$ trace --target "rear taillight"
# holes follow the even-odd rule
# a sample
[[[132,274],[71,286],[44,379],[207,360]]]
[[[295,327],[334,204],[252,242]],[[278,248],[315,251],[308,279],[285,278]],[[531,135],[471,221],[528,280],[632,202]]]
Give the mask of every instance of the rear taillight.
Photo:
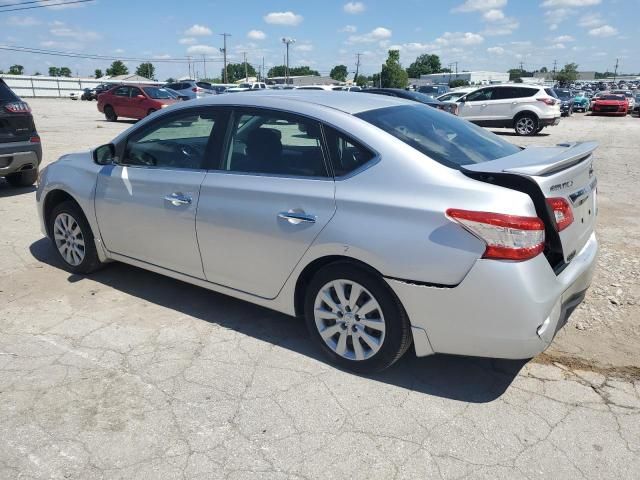
[[[552,106],[559,102],[555,99],[550,97],[539,97],[541,98],[536,98],[536,100],[544,103],[551,106]]]
[[[198,93],[196,92],[201,92],[205,90],[199,87],[194,87],[193,86],[192,91]]]
[[[11,102],[13,103],[6,104],[4,107],[6,110],[12,113],[30,113],[31,111],[30,107],[29,106],[26,102]]]
[[[559,232],[571,225],[574,219],[571,207],[566,199],[560,197],[556,198],[551,198],[547,199],[547,203],[553,212],[556,224],[556,230]]]
[[[491,259],[516,260],[520,261],[530,259],[538,255],[544,250],[545,234],[545,227],[543,221],[536,217],[526,217],[487,212],[472,211],[456,209],[448,209],[446,213],[448,217],[457,222],[472,234],[486,243],[486,249],[482,258]]]
[[[41,143],[41,140],[39,136],[35,135],[30,137],[30,143]]]

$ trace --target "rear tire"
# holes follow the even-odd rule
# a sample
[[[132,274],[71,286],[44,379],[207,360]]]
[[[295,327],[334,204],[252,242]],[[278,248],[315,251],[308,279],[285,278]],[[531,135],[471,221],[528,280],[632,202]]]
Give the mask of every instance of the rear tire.
[[[330,361],[339,367],[361,373],[370,373],[382,370],[390,366],[402,357],[411,344],[412,339],[410,323],[402,305],[393,292],[377,274],[358,267],[350,262],[337,262],[324,267],[314,275],[305,293],[305,318],[310,335]]]
[[[536,130],[536,134],[540,133],[544,128],[545,127],[541,126]]]
[[[104,107],[104,112],[106,120],[110,122],[114,122],[117,121],[118,117],[115,112],[115,111],[112,106],[108,105]]]
[[[11,174],[7,175],[6,179],[9,184],[14,187],[28,187],[33,185],[37,181],[38,175],[38,170],[34,168],[34,169],[25,170]]]
[[[522,136],[531,136],[536,134],[539,127],[539,120],[534,114],[530,113],[523,113],[516,117],[514,124],[514,128],[517,135]]]
[[[65,201],[54,207],[47,219],[48,231],[55,250],[66,269],[77,274],[88,274],[98,269],[103,265],[98,256],[92,231],[80,207],[74,201]]]

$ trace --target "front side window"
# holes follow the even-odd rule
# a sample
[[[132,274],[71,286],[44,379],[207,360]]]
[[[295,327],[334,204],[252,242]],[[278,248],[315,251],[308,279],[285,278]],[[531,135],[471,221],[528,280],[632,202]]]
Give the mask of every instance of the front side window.
[[[122,97],[128,97],[129,95],[130,88],[128,87],[119,87],[114,91],[114,95]]]
[[[463,165],[480,163],[493,160],[517,153],[521,149],[483,128],[462,120],[457,117],[423,105],[403,105],[376,109],[360,113],[356,116],[376,126],[434,160],[448,167],[457,168]]]
[[[471,93],[466,96],[465,101],[481,101],[492,100],[493,94],[496,89],[492,88],[487,88],[485,89],[481,89]]]
[[[133,166],[140,166],[166,168],[201,169],[204,162],[206,149],[213,129],[215,125],[215,114],[191,111],[170,116],[139,132],[133,133],[128,139],[122,164]]]
[[[130,96],[131,98],[135,98],[139,95],[143,95],[141,90],[139,88],[135,87],[131,87],[130,90]]]
[[[272,111],[262,111],[258,112],[236,112],[231,140],[223,168],[225,171],[287,176],[328,177],[321,144],[320,128],[318,123],[295,115]]]
[[[144,87],[143,89],[147,95],[149,97],[153,99],[172,99],[176,96],[170,92],[166,88],[154,87]]]

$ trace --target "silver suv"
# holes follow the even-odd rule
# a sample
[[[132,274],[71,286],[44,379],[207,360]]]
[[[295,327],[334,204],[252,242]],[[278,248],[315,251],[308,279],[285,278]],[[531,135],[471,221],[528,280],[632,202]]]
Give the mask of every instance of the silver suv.
[[[175,91],[182,97],[187,97],[190,99],[208,97],[206,96],[215,95],[218,93],[210,83],[206,82],[191,80],[183,80],[178,82],[166,84],[164,87]]]
[[[480,126],[498,128],[514,128],[517,135],[534,135],[540,132],[544,127],[557,125],[561,119],[560,101],[546,91],[544,87],[538,86],[526,86],[515,84],[504,84],[484,87],[469,93],[456,100],[459,104],[458,115]]]

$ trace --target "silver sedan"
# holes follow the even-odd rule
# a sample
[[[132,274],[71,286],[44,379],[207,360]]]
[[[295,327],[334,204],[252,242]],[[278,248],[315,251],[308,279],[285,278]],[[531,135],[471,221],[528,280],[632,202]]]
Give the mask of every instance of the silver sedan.
[[[142,120],[109,143],[89,151],[65,155],[42,171],[36,196],[44,234],[49,238],[62,263],[72,272],[88,273],[111,261],[124,262],[305,319],[313,339],[336,365],[364,373],[387,368],[413,346],[418,357],[438,353],[525,359],[545,350],[584,295],[592,277],[598,247],[595,235],[596,200],[593,143],[562,144],[555,147],[521,149],[471,123],[435,109],[404,100],[368,94],[346,95],[341,92],[273,92],[213,97],[177,104]]]

